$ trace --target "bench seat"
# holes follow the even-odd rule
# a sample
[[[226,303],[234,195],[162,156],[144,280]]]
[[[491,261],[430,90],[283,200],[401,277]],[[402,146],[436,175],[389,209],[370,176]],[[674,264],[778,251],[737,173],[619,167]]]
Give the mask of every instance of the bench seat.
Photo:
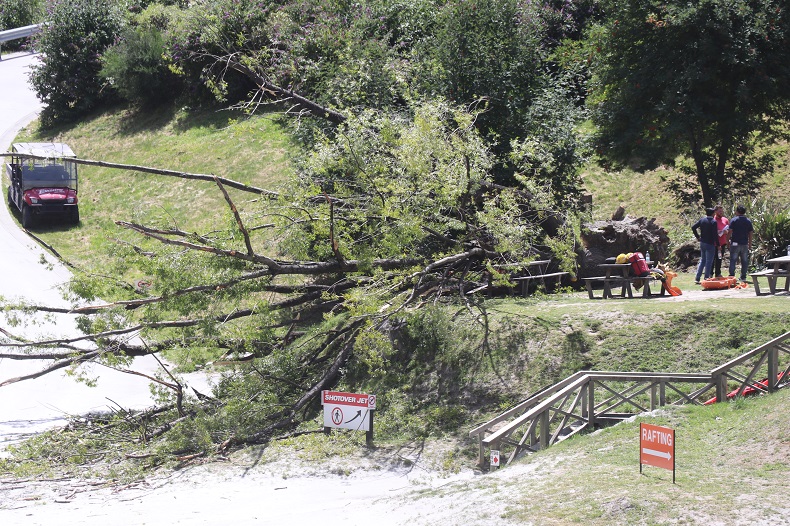
[[[538,274],[532,275],[515,277],[511,278],[512,281],[519,282],[521,286],[522,295],[525,297],[528,295],[529,283],[533,280],[539,279],[554,278],[557,280],[558,285],[563,276],[569,275],[569,272],[555,272],[553,273]]]
[[[666,290],[664,281],[652,275],[646,277],[600,276],[589,277],[583,278],[590,299],[596,299],[593,292],[593,284],[598,282],[603,283],[603,298],[613,298],[614,296],[611,291],[612,286],[618,286],[621,288],[620,297],[624,297],[633,298],[633,293],[632,286],[641,282],[643,287],[642,296],[646,298],[652,297],[651,282],[658,281],[662,284],[659,295],[664,297]]]
[[[784,291],[790,292],[790,272],[784,271],[782,270],[776,271],[772,269],[766,269],[766,270],[750,273],[755,291],[756,295],[761,295],[759,282],[758,278],[765,278],[768,284],[769,290],[770,292],[765,294],[775,294],[776,292],[778,282],[781,278],[785,278]]]

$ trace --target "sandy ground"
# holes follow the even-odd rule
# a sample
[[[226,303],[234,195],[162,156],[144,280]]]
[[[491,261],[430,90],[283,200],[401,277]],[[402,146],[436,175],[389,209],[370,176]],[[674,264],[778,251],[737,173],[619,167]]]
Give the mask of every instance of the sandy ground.
[[[373,524],[377,526],[454,524],[475,525],[509,525],[499,515],[504,496],[500,491],[501,483],[546,476],[548,472],[535,463],[511,467],[506,470],[486,475],[469,470],[449,475],[424,467],[418,457],[408,466],[393,467],[369,461],[357,462],[351,475],[337,475],[328,464],[307,466],[286,461],[257,465],[254,458],[243,455],[226,462],[193,466],[128,485],[107,485],[104,481],[71,479],[40,481],[0,480],[0,521],[4,526],[67,525],[237,525],[290,525],[315,524],[352,526]]]

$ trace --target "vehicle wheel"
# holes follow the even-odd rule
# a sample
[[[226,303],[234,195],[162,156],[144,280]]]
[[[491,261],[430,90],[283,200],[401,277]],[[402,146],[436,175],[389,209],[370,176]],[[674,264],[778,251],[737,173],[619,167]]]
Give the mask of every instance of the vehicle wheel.
[[[21,220],[23,228],[28,229],[33,226],[33,215],[32,211],[29,206],[23,204],[22,212],[21,216],[23,216]]]
[[[79,224],[80,220],[79,210],[78,206],[74,206],[71,211],[71,219],[72,223],[76,225]]]

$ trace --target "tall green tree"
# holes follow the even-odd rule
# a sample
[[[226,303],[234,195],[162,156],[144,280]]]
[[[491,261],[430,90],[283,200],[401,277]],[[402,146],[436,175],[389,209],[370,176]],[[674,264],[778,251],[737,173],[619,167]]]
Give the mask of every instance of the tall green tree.
[[[706,0],[691,2],[676,0],[627,0],[606,2],[607,19],[592,35],[594,61],[591,103],[594,109],[594,119],[599,127],[598,151],[606,159],[620,163],[637,163],[645,167],[673,163],[680,154],[692,159],[687,171],[695,180],[697,189],[677,187],[687,201],[701,200],[707,206],[736,189],[740,194],[754,189],[765,171],[771,169],[770,159],[756,157],[753,152],[759,144],[775,140],[782,131],[781,124],[790,114],[790,17],[787,2],[779,0]]]
[[[7,30],[25,26],[37,23],[42,20],[43,12],[43,0],[0,0],[0,30]],[[13,42],[3,44],[4,46],[13,45],[18,42],[12,41]]]

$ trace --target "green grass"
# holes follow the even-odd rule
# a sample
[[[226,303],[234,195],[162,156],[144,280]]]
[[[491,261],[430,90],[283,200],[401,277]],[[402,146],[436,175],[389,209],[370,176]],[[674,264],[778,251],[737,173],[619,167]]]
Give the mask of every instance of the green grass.
[[[539,520],[541,524],[694,524],[763,522],[782,521],[790,492],[786,481],[790,471],[790,413],[786,410],[790,399],[790,391],[785,390],[773,395],[704,407],[681,407],[657,412],[656,416],[644,416],[591,435],[577,437],[532,456],[514,465],[535,463],[553,466],[551,476],[504,486],[500,490],[515,493],[506,506],[504,517],[521,523]],[[646,465],[639,474],[638,447],[639,425],[642,421],[674,428],[676,433],[676,484],[672,485],[672,472]]]
[[[79,158],[145,166],[193,173],[210,174],[273,190],[292,173],[288,152],[291,146],[288,136],[269,114],[248,118],[226,111],[207,110],[189,113],[185,110],[164,110],[141,115],[121,109],[94,116],[71,128],[45,132],[33,127],[16,140],[63,142],[69,144]],[[214,183],[187,180],[100,167],[80,166],[80,201],[81,225],[76,227],[45,224],[35,229],[36,234],[59,251],[64,258],[78,265],[102,269],[107,263],[116,238],[145,246],[145,242],[117,227],[113,222],[119,220],[164,225],[204,235],[224,227],[232,220],[222,195]],[[256,196],[230,189],[229,193],[240,208]],[[257,218],[245,216],[249,227],[256,226]]]
[[[595,164],[589,164],[581,173],[585,189],[593,195],[592,216],[594,220],[608,220],[620,205],[624,206],[627,214],[637,217],[655,218],[658,225],[663,227],[668,231],[671,243],[677,245],[693,239],[690,227],[702,213],[702,208],[679,205],[672,194],[664,187],[661,177],[670,173],[672,169],[668,167],[638,172],[628,168],[618,171],[608,171]],[[790,148],[787,143],[781,142],[770,148],[776,160],[774,173],[765,175],[761,182],[761,187],[756,197],[767,202],[790,206]],[[736,200],[747,205],[751,202],[747,196],[733,195],[725,199],[724,203],[734,204]]]

